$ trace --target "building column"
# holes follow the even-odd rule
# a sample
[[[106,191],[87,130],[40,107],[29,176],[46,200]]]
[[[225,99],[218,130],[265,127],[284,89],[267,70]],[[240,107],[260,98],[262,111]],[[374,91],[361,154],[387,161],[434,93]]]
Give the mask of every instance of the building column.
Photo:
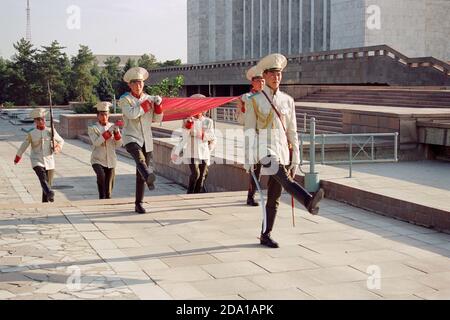
[[[260,18],[259,16],[260,22],[260,44],[259,53],[258,57],[261,57],[263,53],[263,33],[263,1],[268,1],[266,0],[261,0],[259,1],[260,11]]]
[[[281,11],[282,7],[281,0],[278,0],[278,52],[281,52],[281,16],[282,12]]]
[[[269,1],[269,19],[268,23],[269,25],[268,32],[269,36],[268,47],[268,53],[271,54],[272,52],[271,48],[273,47],[271,46],[272,40],[272,20],[272,14],[271,16],[272,8],[272,1],[268,0],[265,1]]]
[[[299,0],[300,4],[299,2],[299,52],[300,54],[303,53],[303,0]]]
[[[310,51],[313,52],[314,52],[315,34],[315,0],[312,0],[311,3],[311,36],[310,47],[311,45]]]

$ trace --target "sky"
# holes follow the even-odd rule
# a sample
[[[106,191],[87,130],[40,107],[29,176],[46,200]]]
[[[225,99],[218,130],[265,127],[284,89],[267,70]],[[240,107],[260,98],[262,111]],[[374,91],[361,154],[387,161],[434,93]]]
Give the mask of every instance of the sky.
[[[37,47],[49,45],[53,40],[57,40],[60,44],[66,47],[65,52],[71,56],[76,54],[80,44],[87,45],[94,54],[123,55],[139,55],[153,53],[159,61],[179,59],[186,63],[187,57],[187,7],[186,0],[30,0],[31,14],[31,30],[32,43]],[[14,54],[13,44],[26,35],[26,0],[0,0],[0,57],[9,58]]]

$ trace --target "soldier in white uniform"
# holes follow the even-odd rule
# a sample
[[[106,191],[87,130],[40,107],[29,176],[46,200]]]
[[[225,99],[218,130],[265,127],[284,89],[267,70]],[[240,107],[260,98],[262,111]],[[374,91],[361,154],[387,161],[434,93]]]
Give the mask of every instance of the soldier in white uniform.
[[[161,122],[163,118],[162,102],[162,98],[158,96],[150,96],[143,92],[144,82],[149,76],[148,72],[143,68],[137,67],[131,69],[126,72],[123,79],[128,84],[130,91],[121,97],[119,103],[124,118],[123,143],[126,149],[135,160],[137,169],[136,174],[136,188],[135,211],[140,214],[146,213],[143,203],[145,188],[146,183],[150,191],[155,189],[154,183],[156,178],[154,173],[153,158],[153,142],[151,126],[153,122]]]
[[[31,151],[30,156],[32,167],[36,174],[40,182],[43,191],[42,198],[43,203],[54,201],[54,192],[51,188],[54,174],[55,164],[54,155],[52,154],[61,152],[64,142],[63,138],[54,130],[54,153],[52,148],[52,135],[51,128],[46,127],[46,123],[45,119],[46,115],[46,110],[42,108],[32,110],[30,117],[34,119],[36,128],[35,128],[28,133],[25,140],[22,144],[17,152],[14,162],[17,165],[20,161],[24,153],[31,144]]]
[[[259,161],[263,166],[262,174],[269,174],[268,195],[266,209],[267,216],[264,218],[260,241],[262,245],[277,249],[279,244],[270,237],[274,224],[281,194],[283,188],[305,207],[312,214],[318,214],[318,205],[324,194],[322,188],[313,196],[293,180],[299,164],[299,147],[294,99],[279,90],[283,71],[287,64],[287,60],[282,54],[273,54],[264,58],[258,63],[258,67],[262,70],[266,85],[261,92],[251,97],[246,103],[245,126],[246,134],[253,143],[246,144],[246,158],[250,162],[246,165],[249,170],[253,170],[253,165]]]
[[[122,139],[120,129],[112,123],[109,122],[109,114],[111,103],[107,102],[100,102],[95,107],[97,110],[97,122],[88,128],[88,133],[93,146],[93,150],[91,156],[91,164],[97,177],[97,183],[99,195],[99,199],[111,199],[111,194],[113,189],[115,177],[115,169],[117,161],[116,149],[122,145]]]
[[[250,92],[243,95],[241,97],[238,101],[237,119],[240,124],[244,126],[245,118],[245,104],[252,96],[261,91],[265,84],[265,81],[263,77],[263,72],[256,65],[248,70],[247,75],[246,73],[247,78],[251,83],[252,88]],[[252,206],[258,206],[259,204],[255,199],[256,188],[256,183],[253,178],[251,174],[249,174],[249,185],[247,199],[247,205]],[[261,164],[257,163],[254,168],[255,177],[260,181]]]
[[[208,167],[210,164],[211,153],[214,149],[216,144],[216,138],[214,132],[213,120],[200,113],[183,121],[182,134],[182,139],[179,144],[175,147],[172,153],[172,161],[176,162],[180,157],[181,152],[182,154],[183,163],[188,164],[191,172],[187,193],[192,194],[201,193],[204,188],[204,184],[208,171]]]

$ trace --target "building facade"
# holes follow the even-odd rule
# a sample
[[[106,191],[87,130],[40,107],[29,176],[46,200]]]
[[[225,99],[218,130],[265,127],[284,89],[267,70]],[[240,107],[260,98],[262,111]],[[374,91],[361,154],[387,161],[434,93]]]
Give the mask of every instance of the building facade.
[[[288,55],[386,44],[411,57],[432,56],[445,61],[450,61],[450,41],[448,36],[450,32],[450,0],[444,0],[227,0],[187,0],[188,28],[188,62],[193,64],[210,62],[259,58],[271,53],[278,52]]]

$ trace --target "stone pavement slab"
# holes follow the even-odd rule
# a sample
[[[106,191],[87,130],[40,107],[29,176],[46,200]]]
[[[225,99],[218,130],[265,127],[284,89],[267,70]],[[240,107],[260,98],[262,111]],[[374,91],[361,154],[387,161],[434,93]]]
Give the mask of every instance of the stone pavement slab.
[[[73,201],[58,208],[57,204],[48,204],[37,210],[33,204],[23,204],[17,209],[0,209],[0,260],[3,266],[0,270],[0,294],[6,299],[264,299],[436,299],[446,297],[450,288],[450,251],[434,246],[450,241],[450,236],[397,222],[394,229],[384,222],[389,219],[374,215],[371,220],[377,226],[364,223],[369,213],[328,200],[323,203],[329,214],[317,217],[311,216],[299,208],[297,215],[297,227],[293,229],[288,197],[283,195],[278,220],[272,235],[281,243],[281,249],[273,250],[259,246],[257,237],[261,218],[257,210],[243,211],[232,219],[225,219],[222,211],[206,213],[195,210],[200,199],[215,199],[220,203],[234,202],[237,197],[245,197],[245,193],[236,193],[191,195],[191,205],[185,203],[186,196],[173,195],[172,201],[166,202],[167,208],[183,208],[182,210],[167,210],[158,197],[146,197],[147,204],[158,203],[160,212],[143,216],[129,213],[133,203],[125,199],[119,199],[103,204],[101,200]],[[367,285],[371,275],[367,269],[374,266],[380,269],[380,288],[372,289]],[[360,225],[355,226],[351,223],[357,221],[359,211],[363,217]],[[34,240],[27,240],[26,234],[34,230]],[[196,232],[194,228],[216,231]],[[166,222],[148,225],[151,220]],[[44,213],[45,207],[57,209]],[[211,235],[218,233],[217,240]],[[354,212],[348,217],[347,211]]]

